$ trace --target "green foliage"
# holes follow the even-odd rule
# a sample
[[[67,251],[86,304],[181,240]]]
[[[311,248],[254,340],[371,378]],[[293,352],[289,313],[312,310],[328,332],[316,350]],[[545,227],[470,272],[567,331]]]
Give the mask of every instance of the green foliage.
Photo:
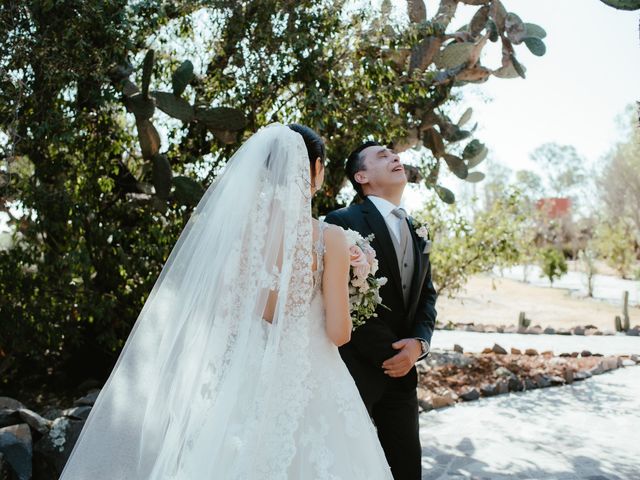
[[[456,124],[443,113],[460,98],[452,89],[485,81],[497,72],[480,64],[480,53],[491,33],[508,51],[500,68],[511,68],[516,60],[513,46],[503,38],[506,12],[498,0],[494,11],[479,7],[486,19],[471,30],[446,32],[454,12],[447,3],[429,20],[421,0],[412,1],[409,25],[391,25],[375,11],[356,11],[341,0],[262,1],[232,2],[221,0],[51,2],[47,0],[33,0],[0,5],[0,26],[4,32],[0,54],[0,131],[7,140],[0,147],[0,209],[10,216],[13,246],[0,252],[0,316],[5,334],[0,337],[0,371],[4,380],[25,377],[77,380],[108,373],[180,232],[207,186],[213,182],[240,141],[267,123],[298,121],[318,130],[327,141],[329,158],[324,195],[318,198],[315,209],[323,213],[340,205],[336,198],[345,181],[343,163],[350,150],[367,138],[391,141],[397,149],[422,148],[423,159],[416,176],[447,202],[454,202],[453,193],[437,183],[442,160],[470,182],[483,180],[481,173],[472,171],[486,158],[487,149],[472,137],[474,128],[462,129],[472,116],[469,110]],[[455,44],[474,44],[459,66],[438,68],[434,62],[442,50],[460,50]]]
[[[427,225],[433,242],[433,248],[430,257],[434,281],[439,294],[445,294],[451,297],[458,293],[472,274],[489,272],[496,267],[508,267],[516,264],[520,261],[519,240],[527,218],[523,214],[520,195],[514,190],[506,192],[504,197],[496,201],[489,210],[476,215],[475,219],[470,220],[453,206],[444,206],[439,202],[431,200],[414,217],[421,223]]]
[[[539,263],[544,276],[549,279],[552,286],[554,281],[567,273],[568,269],[564,254],[556,248],[552,247],[545,247],[539,251]]]
[[[631,223],[623,218],[600,223],[597,228],[595,234],[595,247],[600,256],[613,268],[619,273],[622,278],[630,278],[632,272],[637,263],[636,243],[633,229]]]

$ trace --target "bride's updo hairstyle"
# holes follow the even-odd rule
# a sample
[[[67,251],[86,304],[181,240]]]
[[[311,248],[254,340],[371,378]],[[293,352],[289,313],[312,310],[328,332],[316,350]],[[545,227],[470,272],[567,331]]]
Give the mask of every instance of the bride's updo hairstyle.
[[[316,174],[315,167],[316,158],[319,158],[324,165],[326,154],[325,145],[319,134],[312,129],[306,126],[294,123],[287,125],[290,129],[298,133],[303,137],[308,153],[308,154],[312,176],[314,179]]]

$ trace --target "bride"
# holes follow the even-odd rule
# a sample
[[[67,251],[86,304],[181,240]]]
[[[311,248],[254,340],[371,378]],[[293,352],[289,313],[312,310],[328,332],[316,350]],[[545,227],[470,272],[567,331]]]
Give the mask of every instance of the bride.
[[[323,182],[324,143],[312,129],[298,125],[284,126],[276,123],[259,130],[229,160],[225,171],[203,196],[169,257],[140,314],[114,368],[92,410],[62,474],[61,480],[200,479],[247,480],[393,479],[371,420],[336,347],[349,341],[351,329],[348,300],[349,254],[346,237],[341,229],[311,218],[311,198]]]

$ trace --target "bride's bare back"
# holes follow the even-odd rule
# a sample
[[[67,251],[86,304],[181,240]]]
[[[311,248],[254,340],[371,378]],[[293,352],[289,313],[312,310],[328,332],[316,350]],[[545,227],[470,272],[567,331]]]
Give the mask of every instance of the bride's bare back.
[[[333,343],[339,346],[349,341],[352,328],[352,324],[349,312],[348,286],[349,280],[349,251],[346,237],[342,229],[333,225],[326,225],[324,229],[324,243],[326,251],[323,261],[322,283],[323,287],[322,291],[325,308],[327,334]],[[262,318],[270,324],[273,320],[278,299],[277,291],[271,290],[269,294]],[[320,234],[319,220],[313,219],[313,245],[317,244]],[[314,273],[319,269],[318,258],[314,248],[312,249],[312,269]],[[282,259],[279,255],[278,266],[282,264]]]

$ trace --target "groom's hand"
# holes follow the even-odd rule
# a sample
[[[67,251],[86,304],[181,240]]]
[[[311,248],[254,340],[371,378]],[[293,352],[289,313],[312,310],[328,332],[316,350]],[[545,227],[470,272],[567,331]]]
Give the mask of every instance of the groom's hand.
[[[420,342],[414,338],[408,338],[406,339],[402,339],[392,344],[393,349],[400,350],[400,352],[385,361],[382,365],[382,367],[387,375],[391,377],[401,377],[406,375],[411,369],[422,353]]]

